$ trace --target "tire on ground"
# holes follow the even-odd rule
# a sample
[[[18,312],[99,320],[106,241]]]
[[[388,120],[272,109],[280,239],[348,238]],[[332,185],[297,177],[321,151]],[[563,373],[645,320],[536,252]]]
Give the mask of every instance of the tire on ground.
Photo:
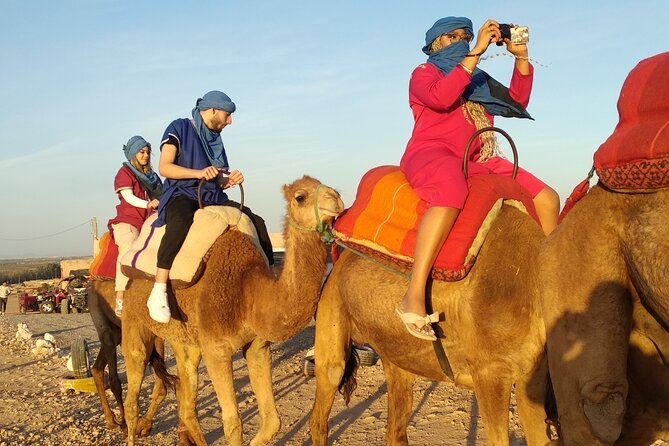
[[[75,379],[86,378],[90,376],[90,366],[88,356],[88,348],[86,340],[82,338],[78,338],[72,342],[71,347],[72,367],[73,365]]]
[[[70,302],[68,298],[63,298],[60,303],[60,313],[63,314],[68,314],[70,311]]]
[[[55,309],[55,305],[53,301],[46,301],[41,303],[39,308],[41,313],[53,313]]]

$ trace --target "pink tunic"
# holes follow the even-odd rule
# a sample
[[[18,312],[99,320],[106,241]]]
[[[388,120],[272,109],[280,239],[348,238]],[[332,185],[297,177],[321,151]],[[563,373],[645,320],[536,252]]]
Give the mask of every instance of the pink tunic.
[[[400,166],[416,193],[431,206],[441,206],[462,209],[468,192],[467,184],[462,171],[462,164],[467,142],[476,129],[474,122],[466,109],[462,94],[472,78],[461,66],[457,66],[445,76],[437,67],[427,62],[420,65],[413,71],[409,88],[409,102],[415,121],[413,132],[401,161]],[[496,156],[483,163],[479,163],[481,143],[477,137],[470,150],[468,168],[469,175],[494,173],[511,176],[513,163]],[[522,105],[527,107],[532,87],[533,69],[530,65],[530,72],[527,76],[514,69],[509,91],[512,98]],[[528,172],[519,168],[516,179],[534,198],[546,185]],[[487,118],[493,123],[493,116],[486,113]]]

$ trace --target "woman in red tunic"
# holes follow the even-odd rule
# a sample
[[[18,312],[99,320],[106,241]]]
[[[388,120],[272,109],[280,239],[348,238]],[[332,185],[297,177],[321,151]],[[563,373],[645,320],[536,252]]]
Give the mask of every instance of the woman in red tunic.
[[[426,283],[437,255],[464,204],[468,190],[462,167],[467,140],[479,129],[493,125],[493,115],[508,117],[531,118],[525,109],[528,103],[532,86],[533,68],[529,62],[527,44],[512,44],[509,39],[502,39],[499,24],[490,19],[480,28],[474,47],[470,50],[469,43],[473,38],[472,22],[466,17],[447,17],[439,20],[426,32],[426,44],[423,50],[429,57],[426,63],[419,65],[412,73],[409,90],[409,100],[415,121],[413,132],[401,161],[400,166],[414,190],[429,206],[419,226],[409,287],[397,312],[411,334],[422,339],[435,340],[435,335],[430,323],[438,321],[438,312],[426,316],[425,301]],[[548,235],[557,225],[559,198],[556,192],[524,169],[518,169],[517,181],[532,197],[544,232]],[[468,163],[469,176],[484,173],[512,174],[513,164],[498,155],[495,134],[485,131],[471,146]],[[510,86],[508,89],[477,67],[479,59],[491,43],[499,42],[506,43],[506,49],[516,58]]]
[[[116,207],[117,215],[108,222],[108,227],[117,246],[119,254],[117,259],[115,288],[116,294],[116,303],[115,312],[117,316],[121,317],[124,292],[127,286],[128,278],[121,272],[120,261],[137,238],[144,222],[148,217],[158,206],[160,196],[162,192],[162,183],[159,177],[151,168],[150,160],[151,150],[151,145],[140,136],[133,136],[123,148],[127,160],[119,170],[114,180],[114,188],[120,201]]]

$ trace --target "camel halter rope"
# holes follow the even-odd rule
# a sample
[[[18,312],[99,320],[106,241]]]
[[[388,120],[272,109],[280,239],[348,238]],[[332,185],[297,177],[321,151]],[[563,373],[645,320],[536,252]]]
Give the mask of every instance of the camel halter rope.
[[[324,223],[320,218],[318,206],[318,194],[322,184],[320,184],[316,187],[314,202],[314,211],[317,223],[316,227],[312,228],[302,226],[296,223],[290,215],[287,216],[288,224],[302,232],[315,232],[319,233],[323,242],[330,245],[334,240],[334,235],[331,227]]]

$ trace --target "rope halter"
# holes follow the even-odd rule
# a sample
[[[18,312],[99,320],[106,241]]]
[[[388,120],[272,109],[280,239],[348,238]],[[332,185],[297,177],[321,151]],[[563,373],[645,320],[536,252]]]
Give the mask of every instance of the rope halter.
[[[314,228],[306,227],[297,224],[289,214],[288,217],[288,221],[291,226],[303,232],[315,232],[319,233],[323,242],[330,245],[334,240],[334,235],[330,226],[321,221],[318,206],[318,195],[322,184],[319,184],[315,190],[314,209],[317,224]]]

